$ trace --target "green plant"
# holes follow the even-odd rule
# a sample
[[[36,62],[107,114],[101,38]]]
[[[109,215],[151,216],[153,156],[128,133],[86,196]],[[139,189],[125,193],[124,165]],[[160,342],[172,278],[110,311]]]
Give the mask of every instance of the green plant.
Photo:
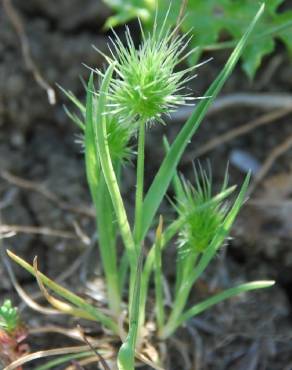
[[[5,300],[0,309],[0,364],[5,366],[16,360],[20,357],[27,352],[28,348],[27,344],[23,343],[27,336],[27,331],[22,322],[19,315],[17,308],[12,306],[11,300]],[[18,366],[18,370],[22,370],[22,368]]]
[[[187,144],[198,128],[208,108],[231,73],[264,9],[262,5],[257,14],[233,52],[222,71],[206,93],[171,145],[164,139],[166,155],[148,191],[144,197],[144,150],[147,126],[156,121],[163,122],[163,116],[180,105],[186,103],[189,98],[181,93],[181,88],[187,79],[186,74],[194,69],[176,72],[175,67],[184,58],[182,54],[184,38],[177,36],[177,27],[171,32],[165,21],[160,29],[155,28],[152,34],[145,34],[142,29],[142,45],[135,50],[130,34],[126,32],[127,46],[123,46],[119,39],[113,42],[114,50],[111,57],[105,56],[109,64],[106,72],[96,71],[92,72],[88,83],[86,105],[82,104],[71,92],[65,92],[79,110],[81,116],[67,112],[82,131],[84,136],[86,175],[96,211],[98,242],[106,282],[109,313],[88,303],[71,292],[57,284],[38,271],[35,259],[33,266],[9,251],[10,257],[36,277],[40,287],[50,303],[61,312],[101,323],[114,334],[120,337],[122,341],[117,360],[119,370],[133,370],[136,356],[145,360],[142,353],[143,331],[148,318],[145,313],[145,309],[151,275],[154,274],[157,337],[161,339],[169,338],[178,327],[189,319],[215,304],[242,292],[272,286],[274,281],[261,281],[248,283],[223,291],[212,297],[191,307],[187,303],[191,288],[206,268],[225,240],[244,201],[249,179],[248,175],[232,205],[226,206],[226,199],[235,191],[235,187],[228,187],[227,174],[219,194],[212,194],[211,177],[201,169],[195,173],[195,185],[191,185],[177,174],[176,169]],[[134,223],[130,224],[121,193],[123,167],[133,152],[130,143],[138,135],[136,191]],[[169,314],[165,311],[162,286],[163,252],[176,236],[179,241],[177,254],[175,300]],[[162,215],[157,221],[158,208],[172,182],[176,196],[172,203],[176,212],[176,218],[164,227]],[[158,224],[153,245],[147,253],[144,247],[145,238],[150,228]],[[122,238],[124,248],[122,258],[117,257],[117,236]],[[67,301],[63,302],[49,295],[45,286]],[[100,76],[100,86],[97,91],[94,84],[94,72]],[[127,316],[121,325],[125,302],[127,309]]]
[[[187,0],[186,5],[187,16],[185,16],[181,27],[184,32],[188,32],[191,28],[193,37],[191,42],[192,46],[197,48],[190,58],[190,65],[197,61],[203,51],[207,51],[230,48],[235,46],[240,36],[247,27],[249,21],[256,10],[258,5],[257,1],[251,0],[206,0],[202,1],[194,0]],[[249,41],[242,55],[242,67],[249,77],[253,78],[262,61],[263,57],[272,53],[275,50],[276,40],[280,40],[286,47],[288,52],[292,54],[292,41],[290,36],[292,25],[292,10],[287,10],[284,12],[279,11],[279,7],[284,4],[284,0],[270,0],[266,2],[266,12],[256,26],[256,31]],[[104,0],[116,13],[107,20],[105,27],[113,27],[135,18],[139,18],[148,26],[152,26],[157,10],[156,22],[161,25],[169,9],[169,1],[163,0],[156,1],[138,0],[117,1],[115,0]],[[180,1],[174,1],[168,16],[168,21],[169,25],[175,25],[180,9]]]
[[[17,308],[13,307],[10,300],[6,300],[2,305],[0,308],[0,327],[4,329],[8,332],[10,333],[18,327],[20,322],[19,314],[18,313]]]

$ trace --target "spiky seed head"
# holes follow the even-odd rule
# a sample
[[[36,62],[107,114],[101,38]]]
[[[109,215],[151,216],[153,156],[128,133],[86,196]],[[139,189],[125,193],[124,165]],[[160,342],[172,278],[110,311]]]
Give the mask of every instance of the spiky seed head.
[[[186,75],[192,68],[181,71],[175,71],[175,67],[185,58],[184,51],[188,43],[185,36],[177,36],[175,31],[165,30],[161,30],[158,32],[155,28],[152,34],[145,35],[142,29],[142,42],[139,48],[136,50],[128,28],[126,32],[127,47],[123,45],[120,39],[116,35],[116,40],[112,42],[114,48],[111,61],[115,63],[116,78],[113,79],[110,88],[110,100],[111,112],[119,116],[121,121],[144,121],[146,122],[157,121],[163,122],[162,115],[168,114],[180,105],[186,104],[189,97],[181,92],[182,88],[189,79]]]
[[[187,220],[180,231],[178,240],[179,246],[179,256],[183,258],[188,256],[191,253],[201,253],[206,249],[212,240],[219,231],[228,209],[227,204],[221,200],[215,201],[212,194],[212,187],[211,176],[201,169],[200,172],[195,172],[196,182],[194,187],[186,181],[182,179],[182,192],[177,202],[176,208],[180,216],[188,215]]]
[[[134,133],[134,129],[131,125],[126,123],[121,126],[117,116],[112,114],[107,114],[106,118],[109,150],[110,150],[112,161],[118,161],[124,163],[130,160],[131,155],[133,151],[129,143],[131,137]],[[70,119],[80,128],[84,131],[85,129],[86,121],[85,116],[86,112],[86,108],[84,104],[75,96],[69,91],[67,91],[61,88],[64,93],[71,101],[79,111],[79,115],[72,113],[66,108],[66,112]],[[84,133],[78,135],[75,141],[80,144],[84,148]],[[98,103],[98,95],[94,94],[93,98],[95,99],[95,105],[99,104]]]
[[[132,136],[134,132],[134,128],[129,124],[126,123],[122,125],[120,125],[116,117],[112,115],[107,115],[107,129],[109,150],[111,154],[112,161],[118,161],[124,163],[129,161],[133,153],[133,149],[129,143]]]

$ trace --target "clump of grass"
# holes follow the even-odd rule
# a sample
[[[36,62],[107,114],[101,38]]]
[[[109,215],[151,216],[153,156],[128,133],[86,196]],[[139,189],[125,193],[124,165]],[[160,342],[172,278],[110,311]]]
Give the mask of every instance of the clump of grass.
[[[85,301],[57,284],[38,271],[36,263],[32,266],[9,251],[10,257],[36,277],[41,288],[48,300],[62,312],[100,322],[123,341],[116,360],[119,370],[134,370],[136,357],[147,362],[143,352],[143,336],[148,318],[145,311],[150,279],[154,275],[157,338],[164,340],[170,337],[180,325],[209,307],[236,294],[273,285],[272,281],[251,282],[228,289],[206,300],[188,308],[187,303],[191,289],[224,242],[244,201],[249,179],[248,175],[232,204],[230,199],[227,207],[226,202],[230,195],[235,192],[235,187],[228,187],[227,178],[218,194],[213,194],[211,177],[202,169],[196,172],[194,186],[178,176],[176,170],[181,157],[189,141],[196,132],[210,105],[231,73],[248,39],[264,9],[262,6],[230,57],[222,71],[212,84],[171,145],[167,145],[166,155],[148,191],[144,195],[144,157],[147,128],[149,123],[163,122],[163,117],[180,105],[187,103],[188,97],[181,92],[194,68],[176,72],[177,64],[184,60],[185,39],[177,35],[177,29],[172,31],[163,26],[159,32],[155,27],[153,34],[145,35],[142,30],[142,44],[137,50],[127,30],[126,34],[127,46],[123,45],[118,38],[112,42],[114,49],[111,57],[107,57],[108,67],[105,72],[94,70],[89,79],[86,103],[81,103],[71,92],[65,92],[79,110],[81,115],[67,112],[81,130],[84,138],[86,173],[89,187],[95,207],[99,247],[107,290],[109,314]],[[176,237],[178,245],[176,268],[176,282],[173,306],[165,311],[162,283],[163,263],[163,252]],[[130,157],[134,158],[137,154],[137,167],[134,223],[130,223],[121,192],[123,169]],[[158,218],[157,210],[172,182],[176,195],[173,205],[176,211],[176,218],[165,225],[162,215]],[[152,247],[145,246],[145,238],[151,226],[156,228],[156,238]],[[122,259],[117,256],[117,236],[122,238],[124,249]],[[46,290],[45,286],[70,303],[65,303],[52,298]],[[137,135],[138,146],[136,154],[130,144]],[[125,327],[121,324],[125,303],[127,308]],[[99,76],[100,84],[97,90],[94,82],[95,72]],[[124,299],[126,291],[129,299]],[[158,364],[151,363],[157,369]]]

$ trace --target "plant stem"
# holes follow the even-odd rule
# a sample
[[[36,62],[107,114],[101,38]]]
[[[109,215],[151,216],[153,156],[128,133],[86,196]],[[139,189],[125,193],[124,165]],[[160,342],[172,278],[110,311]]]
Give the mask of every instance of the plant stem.
[[[162,248],[161,242],[162,237],[163,219],[160,215],[159,224],[156,232],[155,251],[155,297],[156,313],[158,330],[160,331],[163,327],[165,315],[164,313],[163,292],[163,286],[162,263],[162,259],[161,261],[162,253]]]
[[[145,319],[145,309],[147,294],[149,286],[149,281],[153,266],[155,262],[155,245],[153,245],[150,250],[147,256],[144,266],[141,278],[141,291],[139,319],[139,326],[143,326]],[[162,251],[173,237],[174,237],[185,220],[182,217],[181,219],[174,221],[166,230],[161,236],[160,247]]]
[[[139,123],[138,144],[137,170],[136,183],[136,188],[135,211],[135,221],[134,234],[136,243],[139,241],[142,227],[142,214],[143,204],[144,182],[144,171],[145,149],[145,126],[146,122],[143,120]],[[141,249],[141,245],[136,245],[136,247],[139,251]]]
[[[119,370],[134,370],[135,354],[135,349],[138,335],[139,327],[139,316],[140,304],[141,282],[142,265],[143,255],[143,250],[141,250],[138,261],[135,277],[134,285],[130,302],[129,307],[129,329],[127,337],[125,341],[122,345],[118,353],[118,357],[117,361]]]
[[[176,299],[180,291],[181,286],[185,283],[184,282],[190,279],[193,271],[194,271],[196,262],[198,257],[198,253],[194,252],[193,253],[187,256],[177,256],[177,263],[176,276],[175,295]]]

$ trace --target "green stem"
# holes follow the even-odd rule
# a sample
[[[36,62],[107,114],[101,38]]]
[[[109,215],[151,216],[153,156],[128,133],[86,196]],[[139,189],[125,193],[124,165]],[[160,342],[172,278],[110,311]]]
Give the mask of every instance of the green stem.
[[[145,120],[141,120],[139,123],[138,144],[137,164],[136,181],[135,211],[134,234],[135,246],[137,253],[140,253],[142,245],[142,242],[139,242],[139,236],[141,232],[142,224],[143,195],[144,191],[144,165],[145,153],[144,155],[145,147]],[[131,307],[132,303],[134,283],[135,277],[131,269],[130,278],[129,301],[129,307]]]
[[[149,286],[149,282],[151,274],[155,260],[155,245],[153,245],[148,254],[146,260],[142,274],[141,281],[140,305],[139,320],[139,326],[143,326],[145,319],[145,310],[147,294]],[[168,243],[175,235],[183,224],[186,219],[182,218],[175,221],[170,225],[168,227],[161,237],[160,247],[162,251]]]
[[[193,253],[186,256],[177,256],[177,263],[176,278],[175,293],[175,297],[177,298],[181,288],[185,281],[189,280],[195,268],[195,265],[198,257],[198,253],[194,252]]]
[[[157,320],[158,331],[160,332],[164,324],[165,318],[164,310],[163,295],[163,285],[162,262],[162,234],[163,220],[160,215],[159,225],[156,232],[155,251],[155,276],[154,274],[155,282],[155,308]]]
[[[142,264],[143,256],[143,250],[141,250],[136,271],[134,285],[130,304],[129,309],[129,329],[127,337],[125,341],[119,349],[117,362],[119,370],[134,370],[135,355],[135,351],[139,328],[139,319],[140,303],[141,281]]]
[[[146,124],[145,120],[141,120],[139,124],[138,145],[137,169],[136,186],[135,212],[135,221],[134,234],[136,243],[140,238],[141,231],[142,227],[142,214],[143,204],[144,182],[144,171],[145,149],[145,124]],[[140,245],[136,245],[136,249],[140,250],[141,246]]]
[[[119,288],[121,297],[122,297],[127,279],[129,267],[129,262],[127,253],[124,252],[121,258],[120,259],[118,275],[119,277]]]

